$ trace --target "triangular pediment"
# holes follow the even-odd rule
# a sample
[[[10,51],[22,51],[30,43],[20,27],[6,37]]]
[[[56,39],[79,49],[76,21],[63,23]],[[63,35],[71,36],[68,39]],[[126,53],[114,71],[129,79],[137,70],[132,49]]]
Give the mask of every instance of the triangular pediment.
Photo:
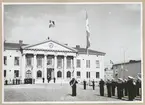
[[[36,49],[41,50],[51,50],[56,51],[54,50],[59,51],[66,51],[75,52],[77,51],[73,48],[66,46],[68,45],[62,44],[60,43],[52,40],[49,40],[39,43],[31,45],[29,45],[22,48],[25,49],[34,49],[38,50]]]

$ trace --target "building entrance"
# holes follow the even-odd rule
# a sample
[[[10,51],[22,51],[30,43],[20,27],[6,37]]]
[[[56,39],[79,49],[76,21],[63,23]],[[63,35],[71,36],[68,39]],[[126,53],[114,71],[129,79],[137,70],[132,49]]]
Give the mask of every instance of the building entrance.
[[[47,68],[47,76],[48,84],[51,80],[52,79],[54,78],[54,69],[52,68]]]

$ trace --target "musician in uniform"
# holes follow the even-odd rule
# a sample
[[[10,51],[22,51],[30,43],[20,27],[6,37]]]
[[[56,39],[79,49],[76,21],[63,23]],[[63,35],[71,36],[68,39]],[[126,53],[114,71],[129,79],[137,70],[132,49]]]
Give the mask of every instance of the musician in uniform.
[[[120,78],[119,77],[117,84],[117,93],[118,99],[122,99],[123,95],[123,80]]]
[[[84,90],[86,90],[86,81],[84,79],[83,84],[84,86]]]
[[[105,83],[102,78],[99,83],[100,91],[100,96],[104,96],[104,87]]]
[[[133,77],[129,76],[128,77],[127,85],[128,93],[128,99],[129,101],[133,101],[134,97],[134,90],[133,81]]]
[[[95,81],[93,79],[92,84],[93,90],[95,90]]]
[[[127,88],[127,79],[124,79],[123,85],[124,91],[124,96],[127,96],[128,93]]]
[[[73,79],[69,82],[71,83],[69,83],[72,88],[72,96],[76,96],[77,92],[76,94],[76,84],[78,83],[76,79],[75,78],[71,78]]]
[[[112,86],[112,96],[115,96],[115,94],[116,82],[113,78],[112,80],[112,84],[111,82]]]
[[[112,86],[111,85],[111,81],[108,79],[106,83],[107,89],[108,98],[109,97],[111,97],[111,90]]]

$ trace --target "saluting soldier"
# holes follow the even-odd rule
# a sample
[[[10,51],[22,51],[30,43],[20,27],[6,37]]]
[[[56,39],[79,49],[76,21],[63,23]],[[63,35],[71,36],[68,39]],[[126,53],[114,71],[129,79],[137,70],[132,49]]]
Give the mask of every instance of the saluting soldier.
[[[70,80],[70,85],[72,88],[72,96],[76,96],[76,84],[78,83],[76,79],[74,78],[72,78],[71,82]]]
[[[121,78],[119,78],[117,84],[117,95],[118,99],[122,99],[123,95],[123,82]]]
[[[105,83],[102,78],[99,83],[100,89],[100,96],[104,96],[104,87]]]
[[[86,81],[84,79],[83,84],[84,86],[84,90],[86,90]]]
[[[95,81],[93,80],[92,82],[93,90],[95,90]]]
[[[128,93],[128,99],[129,101],[133,101],[134,97],[134,90],[133,81],[133,77],[129,76],[128,77],[127,85]]]
[[[116,82],[113,78],[112,80],[112,96],[115,96],[115,94]]]
[[[111,85],[111,81],[108,79],[106,84],[107,88],[107,91],[108,97],[111,97],[111,87],[112,89]]]

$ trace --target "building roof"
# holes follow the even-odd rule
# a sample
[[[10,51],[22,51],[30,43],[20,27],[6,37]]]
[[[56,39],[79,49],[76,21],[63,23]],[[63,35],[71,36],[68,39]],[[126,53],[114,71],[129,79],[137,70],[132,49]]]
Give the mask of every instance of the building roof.
[[[129,64],[138,63],[142,61],[140,60],[131,60],[128,62],[123,63],[113,64],[113,66],[116,66],[125,64]]]
[[[19,49],[20,48],[20,44],[18,43],[4,43],[4,48],[7,49]],[[28,44],[22,44],[22,46],[26,46]]]
[[[89,49],[88,52],[89,54],[94,55],[105,55],[106,53],[93,50]],[[72,47],[75,48],[78,52],[80,54],[87,54],[86,48],[76,47]]]

